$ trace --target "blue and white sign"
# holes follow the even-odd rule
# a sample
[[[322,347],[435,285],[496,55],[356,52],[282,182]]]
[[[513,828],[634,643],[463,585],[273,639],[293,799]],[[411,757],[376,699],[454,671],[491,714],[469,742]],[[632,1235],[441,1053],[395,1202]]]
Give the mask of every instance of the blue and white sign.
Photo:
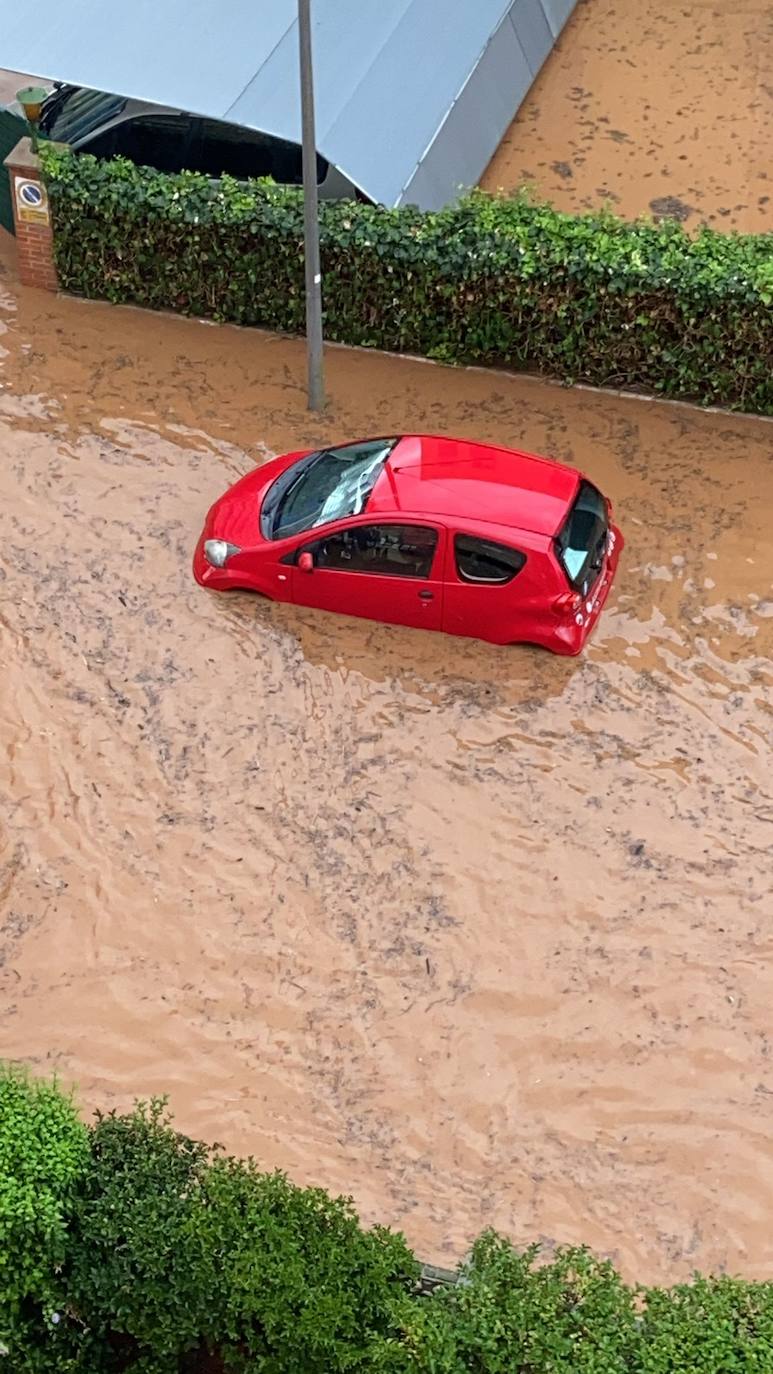
[[[21,185],[19,193],[21,201],[26,205],[32,208],[40,208],[43,202],[43,195],[39,184],[31,182],[26,182]]]
[[[40,182],[17,175],[14,179],[17,219],[22,222],[45,224],[49,224],[49,211],[47,194],[45,188]]]

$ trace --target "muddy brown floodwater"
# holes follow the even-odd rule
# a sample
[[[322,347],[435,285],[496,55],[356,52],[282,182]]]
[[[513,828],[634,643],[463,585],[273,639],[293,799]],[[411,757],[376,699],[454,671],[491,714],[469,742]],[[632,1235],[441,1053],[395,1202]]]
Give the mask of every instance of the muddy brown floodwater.
[[[691,228],[705,221],[720,229],[760,232],[773,228],[773,3],[765,0],[581,0],[481,181],[488,190],[513,190],[526,183],[561,209],[576,212],[606,203],[623,216],[647,214],[676,218]]]
[[[320,421],[305,412],[301,343],[18,291],[3,249],[0,426],[2,709],[0,724],[0,1051],[78,1083],[85,1104],[127,1106],[135,1096],[169,1092],[181,1127],[334,1190],[351,1191],[365,1218],[397,1223],[426,1258],[457,1258],[480,1227],[495,1223],[519,1241],[587,1242],[639,1279],[675,1279],[699,1264],[768,1276],[773,1268],[773,1069],[770,1028],[773,802],[770,793],[773,425],[342,350],[329,352],[330,412]],[[628,542],[612,602],[588,651],[577,661],[316,614],[248,597],[208,595],[193,583],[188,564],[206,507],[225,485],[271,453],[299,445],[403,428],[441,430],[529,447],[586,467],[614,499]]]

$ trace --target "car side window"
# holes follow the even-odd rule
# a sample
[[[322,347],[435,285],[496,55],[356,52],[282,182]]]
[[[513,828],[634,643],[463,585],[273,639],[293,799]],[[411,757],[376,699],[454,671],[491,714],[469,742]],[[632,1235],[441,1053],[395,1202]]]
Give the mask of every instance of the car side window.
[[[460,580],[467,583],[501,585],[511,582],[525,565],[526,557],[522,552],[510,546],[464,534],[456,534],[454,544],[456,569]]]
[[[196,169],[215,179],[225,173],[240,180],[269,176],[279,184],[302,184],[302,156],[300,146],[260,132],[214,120],[200,120],[200,138]],[[328,168],[327,160],[317,156],[318,183],[324,181]]]
[[[438,530],[427,526],[385,524],[353,526],[304,547],[314,555],[315,567],[342,571],[427,579],[429,577],[438,539]]]
[[[187,115],[160,114],[156,115],[138,115],[115,124],[97,134],[82,145],[82,151],[102,157],[124,156],[139,165],[149,166],[166,173],[176,173],[190,166],[189,149],[190,119]]]

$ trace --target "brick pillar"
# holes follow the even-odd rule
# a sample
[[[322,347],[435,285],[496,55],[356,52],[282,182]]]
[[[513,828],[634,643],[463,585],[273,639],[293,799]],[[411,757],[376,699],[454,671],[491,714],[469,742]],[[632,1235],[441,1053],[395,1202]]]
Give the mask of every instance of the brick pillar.
[[[30,140],[24,137],[4,160],[9,178],[14,217],[20,278],[23,284],[54,292],[59,288],[53,254],[53,239],[47,191],[43,182],[38,156],[32,152]]]

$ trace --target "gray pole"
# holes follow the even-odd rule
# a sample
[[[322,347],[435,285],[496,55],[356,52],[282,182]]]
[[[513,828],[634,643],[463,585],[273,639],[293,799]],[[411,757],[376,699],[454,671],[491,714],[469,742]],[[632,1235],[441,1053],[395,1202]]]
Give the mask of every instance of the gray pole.
[[[310,410],[322,410],[324,403],[323,348],[317,181],[317,162],[314,105],[310,0],[298,0],[298,12],[302,129],[306,310],[308,386],[308,406]]]

